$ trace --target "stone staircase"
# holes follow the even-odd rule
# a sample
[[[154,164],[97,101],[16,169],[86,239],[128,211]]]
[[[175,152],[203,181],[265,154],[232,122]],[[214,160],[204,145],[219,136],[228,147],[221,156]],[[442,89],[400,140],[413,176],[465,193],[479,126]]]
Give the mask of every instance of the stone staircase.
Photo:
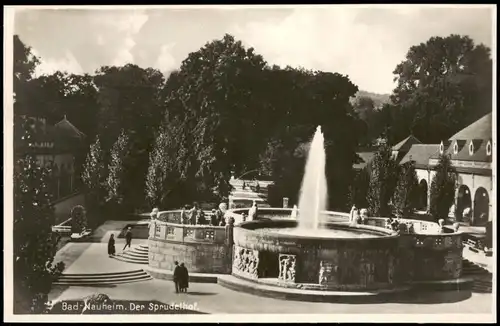
[[[123,272],[105,273],[79,274],[64,274],[55,282],[52,284],[63,286],[101,286],[121,284],[151,280],[152,278],[147,272],[142,269]]]
[[[137,246],[133,246],[132,248],[126,250],[125,252],[117,254],[115,257],[116,259],[124,262],[138,264],[142,264],[146,265],[149,263],[148,254],[149,249],[147,244],[141,244]]]
[[[472,278],[474,281],[472,288],[473,292],[486,293],[492,293],[492,273],[478,265],[466,259],[463,259],[462,270],[462,276]]]

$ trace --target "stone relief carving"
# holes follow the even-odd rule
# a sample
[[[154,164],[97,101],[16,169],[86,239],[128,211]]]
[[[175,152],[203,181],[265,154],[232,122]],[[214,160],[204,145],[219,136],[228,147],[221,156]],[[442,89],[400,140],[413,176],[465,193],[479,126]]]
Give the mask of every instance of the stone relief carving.
[[[445,272],[449,277],[454,278],[459,278],[461,274],[461,257],[456,255],[452,255],[454,256],[449,256],[445,258],[445,260],[443,268],[443,272]]]
[[[280,254],[279,257],[279,279],[290,282],[295,282],[296,268],[296,256],[294,255],[284,254]]]
[[[233,273],[251,278],[257,279],[258,275],[257,271],[259,260],[258,255],[258,251],[244,248],[235,245],[234,249],[234,253],[233,268],[232,266]]]
[[[319,284],[324,285],[328,284],[329,283],[336,283],[337,279],[338,270],[338,266],[331,261],[320,261],[319,280]]]

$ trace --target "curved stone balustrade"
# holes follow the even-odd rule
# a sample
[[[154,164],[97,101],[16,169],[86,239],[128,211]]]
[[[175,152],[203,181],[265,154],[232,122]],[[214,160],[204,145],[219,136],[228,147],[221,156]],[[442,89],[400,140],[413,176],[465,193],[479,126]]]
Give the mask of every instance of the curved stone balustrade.
[[[229,273],[230,271],[232,252],[232,226],[223,227],[203,225],[185,225],[165,222],[157,220],[153,220],[150,224],[149,235],[149,266],[167,271],[171,271],[175,268],[174,261],[184,262],[189,271],[201,273]],[[168,213],[176,213],[172,211]]]

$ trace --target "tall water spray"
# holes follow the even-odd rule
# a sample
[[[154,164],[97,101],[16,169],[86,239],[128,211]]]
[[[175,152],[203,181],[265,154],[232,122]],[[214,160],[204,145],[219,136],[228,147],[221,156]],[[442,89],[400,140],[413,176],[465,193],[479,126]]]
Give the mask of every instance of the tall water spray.
[[[298,227],[302,229],[318,229],[320,224],[322,212],[326,210],[327,194],[327,187],[325,171],[326,157],[324,146],[324,137],[320,126],[318,126],[314,135],[308,154],[299,200]]]

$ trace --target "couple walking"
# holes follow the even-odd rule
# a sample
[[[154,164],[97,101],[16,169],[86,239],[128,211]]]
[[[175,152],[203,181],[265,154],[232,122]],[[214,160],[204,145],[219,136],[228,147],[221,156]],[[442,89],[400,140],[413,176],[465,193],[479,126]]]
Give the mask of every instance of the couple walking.
[[[175,266],[174,271],[174,280],[176,293],[183,292],[187,292],[187,288],[189,287],[189,274],[187,269],[184,264],[184,263],[179,264],[176,260],[174,263]]]
[[[111,234],[111,235],[108,242],[108,254],[110,257],[114,257],[116,253],[115,245],[115,241],[114,234]],[[122,251],[124,251],[128,247],[130,250],[131,246],[132,236],[131,227],[128,227],[128,228],[125,234],[126,243]]]

